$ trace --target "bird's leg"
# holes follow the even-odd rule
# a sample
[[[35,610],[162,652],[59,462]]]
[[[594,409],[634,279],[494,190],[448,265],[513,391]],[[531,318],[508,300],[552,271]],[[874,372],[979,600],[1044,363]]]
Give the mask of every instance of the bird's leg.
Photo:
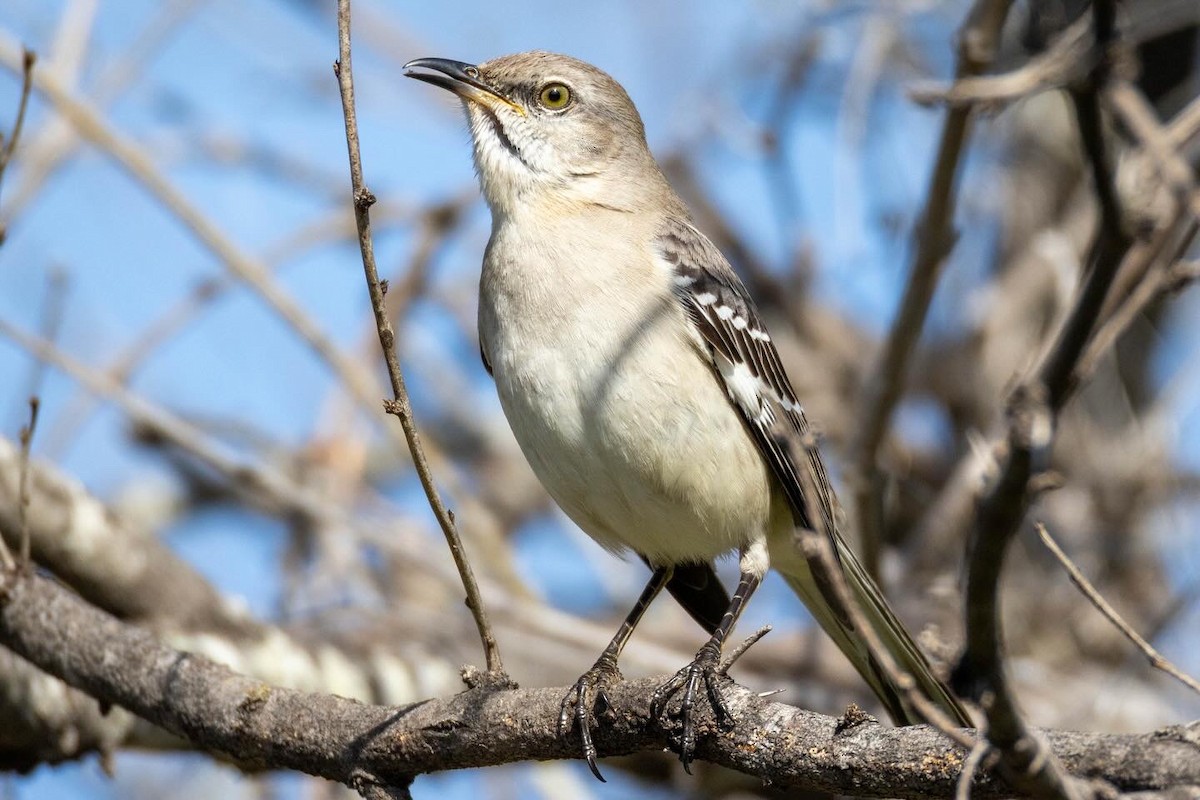
[[[733,718],[723,697],[720,684],[723,676],[720,672],[720,664],[723,647],[750,597],[759,586],[767,568],[766,543],[757,541],[741,550],[739,581],[728,608],[716,630],[698,652],[692,663],[678,671],[671,679],[656,690],[651,701],[651,717],[661,720],[667,702],[682,689],[681,714],[683,729],[680,747],[680,759],[686,771],[690,774],[690,764],[694,755],[696,739],[693,711],[701,682],[720,726],[732,725]]]
[[[595,706],[608,706],[607,687],[622,678],[617,664],[619,656],[645,611],[672,577],[672,567],[658,567],[654,572],[635,604],[610,642],[590,670],[581,676],[562,702],[559,721],[559,735],[564,735],[570,721],[572,705],[574,709],[574,725],[578,730],[582,741],[584,756],[593,774],[601,781],[605,781],[596,764],[596,749],[591,736],[591,728],[596,725]]]

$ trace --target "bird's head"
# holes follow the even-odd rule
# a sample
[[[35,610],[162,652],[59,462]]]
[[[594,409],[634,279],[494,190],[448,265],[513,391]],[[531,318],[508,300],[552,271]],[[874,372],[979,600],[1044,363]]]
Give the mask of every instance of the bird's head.
[[[664,180],[647,148],[642,120],[625,90],[605,72],[569,56],[537,51],[499,57],[478,65],[437,58],[420,58],[405,65],[405,75],[450,90],[463,100],[473,140],[475,163],[484,195],[494,212],[507,213],[522,204],[540,201],[588,203],[633,208],[651,187],[643,185]]]

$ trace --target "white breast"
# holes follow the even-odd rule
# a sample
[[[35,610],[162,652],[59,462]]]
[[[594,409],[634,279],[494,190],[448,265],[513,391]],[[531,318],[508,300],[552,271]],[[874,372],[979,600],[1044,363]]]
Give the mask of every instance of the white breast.
[[[488,248],[480,292],[480,336],[492,368],[503,410],[528,461],[550,494],[577,525],[608,549],[630,548],[660,564],[709,559],[741,545],[764,529],[769,511],[769,482],[765,467],[740,419],[689,338],[682,309],[668,290],[670,277],[634,249],[596,238],[595,230],[540,231],[537,241],[518,240],[515,227],[499,225]],[[650,282],[654,291],[627,291],[629,281]]]

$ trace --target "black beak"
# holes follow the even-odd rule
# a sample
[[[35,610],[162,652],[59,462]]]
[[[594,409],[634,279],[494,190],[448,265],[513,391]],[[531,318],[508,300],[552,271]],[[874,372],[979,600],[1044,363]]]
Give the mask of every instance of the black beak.
[[[498,104],[504,105],[524,115],[524,109],[494,88],[483,82],[478,68],[474,65],[463,62],[439,58],[420,58],[406,63],[403,68],[406,76],[446,89],[465,99],[493,108]],[[428,72],[415,70],[430,70]]]

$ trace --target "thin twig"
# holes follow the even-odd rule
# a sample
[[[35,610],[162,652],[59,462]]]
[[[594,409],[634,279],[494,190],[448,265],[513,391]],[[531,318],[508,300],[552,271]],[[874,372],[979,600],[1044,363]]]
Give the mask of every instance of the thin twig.
[[[11,160],[22,131],[33,83],[33,68],[36,61],[36,54],[28,49],[24,49],[22,60],[22,88],[16,116],[11,134],[5,144],[2,134],[0,140],[3,145],[0,149],[0,187],[2,187],[6,169]],[[6,232],[0,223],[0,244],[3,244]]]
[[[499,648],[487,616],[473,571],[467,558],[452,513],[446,509],[434,483],[415,424],[395,345],[395,335],[387,312],[384,292],[375,263],[370,228],[369,208],[375,201],[374,195],[366,188],[363,176],[355,109],[352,71],[350,30],[351,20],[350,0],[338,0],[338,26],[339,58],[334,67],[342,101],[348,150],[354,211],[366,280],[381,344],[386,362],[394,396],[392,401],[385,402],[385,410],[399,418],[419,478],[431,508],[440,526],[462,580],[468,606],[474,618],[483,646],[488,672],[502,676],[503,668]]]
[[[1162,179],[1169,186],[1176,198],[1196,219],[1200,221],[1200,192],[1197,188],[1192,168],[1179,154],[1170,134],[1159,122],[1153,108],[1141,92],[1127,81],[1115,81],[1105,92],[1106,103],[1126,125],[1148,155]]]
[[[1080,358],[1075,371],[1075,382],[1086,380],[1094,371],[1102,358],[1140,315],[1155,300],[1195,280],[1197,276],[1189,264],[1178,260],[1178,255],[1187,248],[1200,230],[1200,223],[1187,217],[1187,225],[1180,226],[1181,219],[1177,216],[1175,220],[1165,226],[1152,241],[1136,243],[1121,271],[1125,272],[1130,262],[1135,262],[1132,271],[1142,273],[1142,277],[1123,300],[1103,321]]]
[[[1195,692],[1200,693],[1200,682],[1183,671],[1163,656],[1130,625],[1120,615],[1104,598],[1073,562],[1052,537],[1043,523],[1037,522],[1035,527],[1043,543],[1067,572],[1070,579],[1097,609],[1102,614],[1131,642],[1145,655],[1151,666],[1164,672],[1173,677]]]
[[[19,438],[21,450],[18,497],[18,511],[20,546],[20,566],[26,570],[31,563],[31,543],[27,517],[30,500],[29,479],[32,440],[37,426],[40,407],[40,398],[34,395],[29,398],[29,421],[20,431]]]
[[[851,448],[851,482],[863,564],[878,583],[882,525],[878,507],[882,476],[878,459],[896,405],[901,395],[912,354],[920,334],[946,257],[954,246],[953,219],[962,152],[970,129],[971,106],[958,106],[947,109],[924,207],[915,227],[915,242],[908,282],[898,311],[861,393],[857,414],[856,436]],[[956,71],[956,80],[980,73],[991,63],[1011,0],[977,0],[960,32]]]
[[[772,630],[772,626],[768,625],[764,625],[746,638],[724,658],[718,670],[720,674],[727,674],[729,669],[755,644]]]
[[[21,134],[32,89],[33,81],[33,68],[36,62],[36,54],[27,48],[23,50],[22,63],[22,87],[16,116],[11,134],[0,149],[0,183],[4,175],[4,172],[10,162]],[[0,136],[0,144],[4,138]]]
[[[956,785],[955,800],[970,800],[974,780],[980,768],[985,757],[992,751],[986,739],[981,738],[972,749],[964,763]]]

